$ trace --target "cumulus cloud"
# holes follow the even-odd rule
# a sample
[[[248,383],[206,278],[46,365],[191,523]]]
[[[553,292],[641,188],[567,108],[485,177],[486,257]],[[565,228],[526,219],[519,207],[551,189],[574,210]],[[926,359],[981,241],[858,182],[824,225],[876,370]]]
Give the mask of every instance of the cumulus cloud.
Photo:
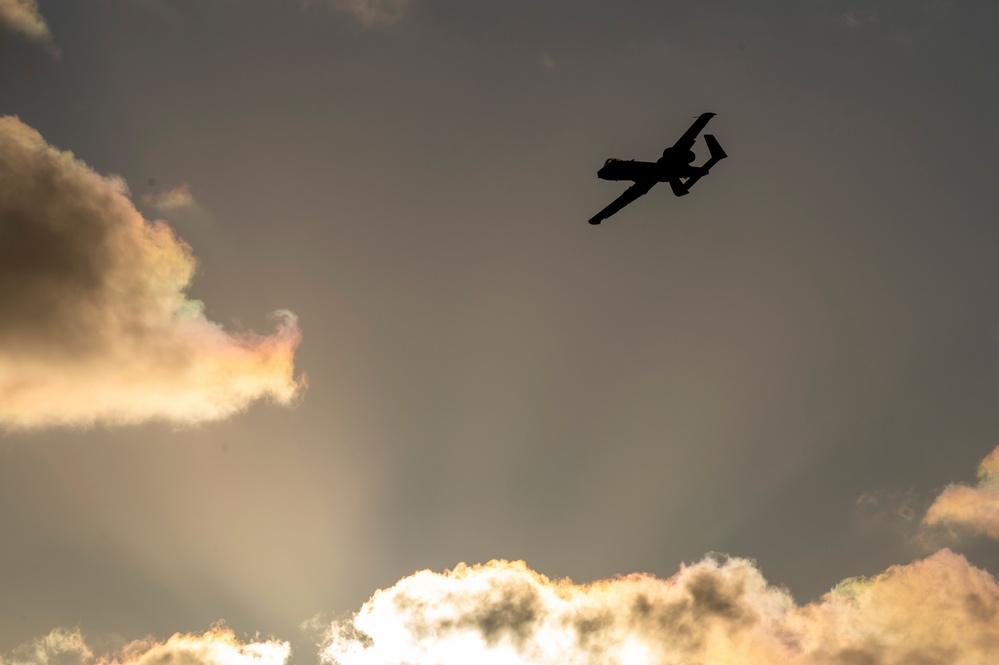
[[[48,26],[39,11],[37,0],[0,0],[0,24],[3,28],[20,34],[31,40],[45,45],[54,50],[51,34]]]
[[[56,629],[47,636],[24,645],[7,655],[0,655],[0,665],[286,665],[290,654],[290,644],[276,640],[266,641],[242,642],[224,625],[218,624],[204,634],[176,634],[164,642],[151,639],[138,640],[127,645],[115,653],[96,656],[79,630]]]
[[[157,419],[181,424],[225,418],[264,396],[287,405],[301,393],[305,381],[294,376],[294,353],[302,337],[293,314],[283,311],[273,314],[277,329],[271,334],[231,333],[206,318],[202,304],[185,296],[196,265],[190,247],[176,237],[166,223],[146,220],[135,208],[121,179],[101,176],[70,154],[48,145],[40,134],[14,117],[0,117],[0,414],[0,426],[27,428],[55,425],[122,424]]]
[[[736,665],[984,665],[999,660],[999,583],[987,572],[970,565],[962,556],[944,548],[926,559],[890,568],[876,577],[847,579],[816,601],[799,606],[785,589],[769,584],[752,562],[743,559],[712,557],[684,567],[667,580],[640,573],[586,584],[545,577],[521,563],[498,560],[439,573],[421,571],[375,593],[352,618],[328,624],[319,647],[321,665]],[[204,634],[176,635],[165,641],[144,638],[104,656],[76,630],[57,630],[6,655],[0,654],[0,665],[287,665],[291,647],[284,641],[240,641],[221,623]]]
[[[948,486],[936,499],[927,512],[922,523],[929,526],[953,526],[968,529],[976,533],[999,539],[999,446],[980,463],[978,471],[978,483],[972,486],[957,484]]]
[[[723,663],[746,665],[900,665],[909,663],[979,665],[999,659],[999,585],[993,577],[947,549],[926,559],[890,569],[875,577],[846,580],[814,603],[798,606],[786,590],[770,585],[748,560],[711,558],[683,568],[669,580],[639,574],[587,584],[550,579],[529,569],[523,562],[493,561],[484,565],[461,565],[443,574],[421,571],[376,594],[350,619],[332,623],[326,632],[320,658],[325,665],[601,665],[711,665]]]

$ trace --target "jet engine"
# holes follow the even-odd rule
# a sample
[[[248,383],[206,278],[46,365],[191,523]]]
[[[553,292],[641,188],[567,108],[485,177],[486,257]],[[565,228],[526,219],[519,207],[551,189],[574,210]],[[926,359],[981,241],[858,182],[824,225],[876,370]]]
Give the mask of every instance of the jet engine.
[[[695,153],[690,150],[682,151],[672,147],[664,149],[663,154],[663,159],[677,163],[692,163],[696,158]]]

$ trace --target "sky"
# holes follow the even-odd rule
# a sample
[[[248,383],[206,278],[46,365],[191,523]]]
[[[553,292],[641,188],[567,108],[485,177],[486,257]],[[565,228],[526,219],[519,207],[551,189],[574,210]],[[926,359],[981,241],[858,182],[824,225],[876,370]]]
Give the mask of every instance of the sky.
[[[580,0],[0,0],[0,665],[442,665],[921,664],[984,665],[999,658],[999,192],[995,185],[999,5],[961,0],[830,0],[678,3]],[[707,128],[730,155],[682,199],[661,185],[596,228],[585,222],[627,187],[595,177],[607,157],[653,161],[703,112],[717,113]]]

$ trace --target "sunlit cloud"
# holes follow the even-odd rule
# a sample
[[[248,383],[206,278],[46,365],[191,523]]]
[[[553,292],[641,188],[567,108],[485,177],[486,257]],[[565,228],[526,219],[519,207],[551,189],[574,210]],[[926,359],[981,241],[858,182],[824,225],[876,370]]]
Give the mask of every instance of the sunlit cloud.
[[[165,641],[158,641],[151,638],[135,641],[113,653],[96,656],[79,629],[55,629],[47,636],[25,644],[7,655],[0,655],[0,665],[285,665],[290,655],[290,644],[275,640],[242,642],[226,627],[218,625],[203,634],[176,634]]]
[[[989,573],[971,566],[963,557],[945,549],[924,560],[891,568],[876,577],[846,580],[815,602],[798,606],[786,590],[769,584],[748,560],[711,558],[683,568],[669,580],[638,574],[587,584],[551,579],[529,569],[523,562],[494,561],[484,565],[462,566],[441,574],[423,570],[374,595],[351,619],[332,623],[326,633],[320,659],[327,665],[642,665],[774,665],[818,665],[930,663],[977,665],[993,661],[999,652],[999,585]]]
[[[953,484],[947,487],[936,499],[927,512],[922,523],[928,526],[949,526],[967,529],[975,533],[999,539],[999,446],[980,463],[978,471],[978,482],[974,485]]]
[[[196,203],[188,185],[183,184],[176,187],[151,194],[147,194],[142,197],[143,202],[161,211],[167,211],[195,207]]]
[[[302,338],[294,315],[283,310],[273,314],[276,330],[271,334],[231,333],[206,318],[202,304],[185,296],[196,266],[191,249],[161,221],[147,221],[135,208],[121,178],[101,176],[71,154],[49,146],[38,132],[11,116],[0,118],[0,312],[0,427],[31,428],[56,425],[125,424],[157,419],[181,424],[220,419],[246,408],[252,401],[266,397],[285,405],[298,398],[305,381],[294,376],[294,353]]]
[[[0,26],[4,29],[18,33],[31,40],[44,45],[54,51],[55,49],[49,28],[39,10],[37,0],[0,0]]]
[[[8,654],[0,654],[0,665],[85,665],[94,662],[95,657],[79,629],[68,629],[58,628],[53,630],[47,635],[24,644]]]
[[[545,577],[521,563],[498,560],[439,573],[421,571],[375,593],[352,618],[326,625],[318,657],[322,665],[716,665],[907,665],[911,663],[977,665],[994,662],[999,650],[999,584],[992,575],[969,564],[962,556],[944,548],[926,559],[892,567],[877,576],[845,580],[814,602],[798,605],[786,589],[769,584],[750,560],[713,557],[683,567],[668,580],[640,573],[586,584]],[[77,630],[59,629],[0,657],[0,665],[286,665],[290,656],[289,643],[277,640],[241,641],[222,624],[203,634],[175,635],[167,640],[143,639],[103,655]]]

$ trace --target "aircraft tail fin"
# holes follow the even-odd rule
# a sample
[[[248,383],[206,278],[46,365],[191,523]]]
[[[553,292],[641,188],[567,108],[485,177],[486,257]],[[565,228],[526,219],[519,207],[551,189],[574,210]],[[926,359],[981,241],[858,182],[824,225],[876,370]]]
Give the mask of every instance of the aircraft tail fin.
[[[713,135],[705,134],[703,138],[709,149],[710,157],[699,169],[699,172],[689,178],[680,186],[685,194],[699,179],[708,174],[709,170],[721,160],[728,156],[721,147]],[[677,196],[681,196],[676,187],[674,185],[674,192]]]
[[[703,138],[709,150],[710,158],[702,167],[706,169],[709,169],[721,160],[727,158],[727,155],[722,148],[713,135],[709,134],[705,134]]]

